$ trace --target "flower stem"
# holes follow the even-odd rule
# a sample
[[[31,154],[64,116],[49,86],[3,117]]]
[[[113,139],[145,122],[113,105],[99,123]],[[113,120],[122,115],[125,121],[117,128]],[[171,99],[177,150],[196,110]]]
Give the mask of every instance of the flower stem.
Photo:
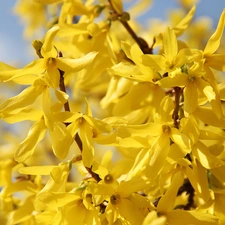
[[[175,97],[174,104],[175,102],[175,107],[173,112],[172,117],[174,121],[174,127],[178,129],[179,127],[179,122],[180,124],[179,117],[179,112],[180,102],[180,98],[182,90],[180,87],[175,87],[174,89]]]
[[[64,92],[65,94],[66,92],[66,90],[64,80],[64,74],[65,72],[59,69],[60,77],[60,81],[59,86],[60,90]],[[83,149],[82,141],[78,133],[76,133],[75,138],[74,138],[76,143],[82,153]],[[98,183],[101,179],[98,174],[94,173],[92,170],[92,168],[86,167],[85,167],[86,169],[94,179],[95,179]],[[65,111],[69,111],[70,113],[70,108],[69,103],[68,101],[64,103],[64,109]],[[59,57],[62,57],[63,56],[61,52],[59,52]],[[67,126],[71,123],[67,123],[65,125]]]
[[[119,20],[120,22],[131,36],[139,46],[145,55],[146,54],[153,54],[153,46],[155,42],[155,40],[154,39],[153,44],[150,48],[147,43],[143,38],[139,37],[138,36],[131,27],[127,21],[123,20]],[[117,17],[121,16],[115,9],[112,4],[111,0],[108,0],[111,9],[114,15],[115,13],[117,16]]]

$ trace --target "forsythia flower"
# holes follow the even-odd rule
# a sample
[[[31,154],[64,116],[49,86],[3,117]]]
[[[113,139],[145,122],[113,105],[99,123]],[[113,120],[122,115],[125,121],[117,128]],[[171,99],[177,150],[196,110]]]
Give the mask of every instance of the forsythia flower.
[[[223,51],[225,16],[224,8],[214,32],[210,37],[211,27],[200,23],[194,16],[196,9],[195,0],[190,1],[180,0],[181,8],[165,22],[150,21],[151,26],[144,30],[134,19],[146,10],[152,1],[139,1],[127,10],[127,4],[121,0],[96,1],[66,0],[19,0],[16,9],[17,13],[30,22],[24,30],[30,35],[42,28],[47,30],[42,41],[34,40],[32,44],[38,58],[20,69],[0,61],[0,84],[1,88],[0,103],[0,173],[0,225],[60,225],[64,224],[89,225],[212,225],[225,224],[225,148],[224,136],[225,122],[224,111],[225,87],[223,78],[225,69],[225,55]]]

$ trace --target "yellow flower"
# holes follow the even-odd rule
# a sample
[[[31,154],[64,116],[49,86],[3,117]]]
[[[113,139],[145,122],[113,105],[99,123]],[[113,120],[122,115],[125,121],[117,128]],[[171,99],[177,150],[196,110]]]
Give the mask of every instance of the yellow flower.
[[[194,63],[191,67],[190,69],[186,69],[185,74],[184,72],[176,75],[177,76],[171,77],[166,77],[162,79],[157,82],[161,87],[166,88],[171,88],[176,86],[180,87],[184,87],[184,111],[190,114],[194,112],[198,106],[199,104],[198,99],[199,99],[201,95],[205,96],[209,102],[216,99],[216,95],[212,88],[210,84],[202,78],[202,77],[204,73],[202,69],[202,65],[198,63]],[[205,103],[204,101],[202,104]]]
[[[118,76],[124,77],[128,79],[140,82],[151,82],[155,79],[159,77],[159,75],[153,70],[151,66],[147,66],[142,63],[141,62],[141,58],[144,54],[136,43],[131,46],[130,45],[126,43],[122,43],[122,48],[128,58],[132,60],[136,65],[126,62],[120,62],[120,63],[113,66],[109,71],[114,74]]]
[[[79,134],[82,142],[82,158],[84,166],[90,168],[93,162],[94,158],[94,141],[100,144],[109,144],[115,141],[115,133],[110,125],[96,118],[92,117],[92,113],[87,101],[86,100],[87,107],[86,114],[75,112],[68,112],[56,113],[54,117],[54,122],[59,122],[70,123],[65,129],[65,131],[59,128],[54,129],[51,134],[53,142],[53,150],[55,155],[59,158],[65,158],[68,153],[71,144],[75,136],[78,132],[80,130]],[[64,151],[61,150],[64,149]]]
[[[169,28],[167,28],[163,35],[163,54],[153,55],[146,54],[142,56],[141,63],[142,61],[143,65],[147,66],[153,69],[159,73],[160,73],[161,77],[166,73],[168,73],[168,75],[172,77],[174,72],[178,69],[178,70],[184,65],[189,62],[188,55],[190,54],[190,50],[185,48],[180,50],[178,49],[178,45],[176,36],[174,31]]]
[[[218,47],[219,48],[224,28],[225,22],[225,10],[223,10],[218,23],[216,31],[213,34],[209,39],[204,49],[204,51],[197,50],[193,51],[193,55],[191,58],[194,60],[203,62],[204,76],[204,77],[211,86],[216,95],[214,100],[213,98],[210,103],[215,113],[218,117],[219,118],[221,118],[223,114],[222,110],[217,82],[210,68],[211,68],[223,71],[224,57],[224,55],[213,54],[217,51]]]
[[[132,138],[137,137],[141,137],[150,139],[151,147],[148,142],[141,142],[148,144],[138,153],[133,167],[129,174],[130,177],[139,176],[139,173],[145,171],[145,172],[151,181],[157,178],[162,170],[168,154],[170,149],[170,141],[173,141],[185,154],[190,153],[191,149],[191,144],[189,138],[184,134],[180,132],[177,128],[173,127],[173,123],[171,114],[173,109],[171,108],[172,104],[172,100],[167,96],[161,101],[161,110],[159,114],[155,119],[155,123],[147,123],[143,125],[128,125],[122,128],[118,132],[128,134]]]
[[[208,225],[215,225],[219,224],[219,218],[215,216],[209,214],[193,211],[178,210],[180,209],[176,210],[174,210],[166,213],[167,220],[167,224],[172,225],[181,225],[179,224],[187,225],[191,224]]]
[[[145,214],[141,210],[141,208],[149,208],[149,202],[141,196],[135,192],[145,189],[148,185],[144,179],[140,178],[134,178],[127,181],[122,181],[115,186],[111,186],[110,184],[91,184],[90,189],[94,196],[102,195],[108,202],[105,211],[105,215],[109,224],[112,224],[118,220],[122,221],[125,219],[131,224],[142,224]]]
[[[57,98],[60,102],[63,99],[67,100],[67,95],[58,90],[59,86],[60,78],[60,74],[59,70],[66,72],[75,72],[81,70],[86,66],[92,62],[95,57],[97,53],[92,52],[83,57],[76,59],[71,59],[60,57],[57,58],[57,51],[52,44],[53,39],[59,29],[57,25],[47,32],[44,44],[41,48],[41,55],[44,57],[34,61],[30,64],[23,68],[16,71],[13,69],[9,70],[7,76],[12,75],[8,80],[12,80],[16,82],[19,78],[20,83],[22,78],[26,79],[24,84],[29,84],[33,85],[26,89],[17,96],[11,98],[7,100],[0,105],[0,113],[7,114],[16,113],[13,111],[17,110],[18,113],[21,108],[22,109],[32,104],[37,98],[44,91],[46,87],[50,87],[54,89]],[[4,78],[4,71],[0,73],[0,78],[2,74]]]

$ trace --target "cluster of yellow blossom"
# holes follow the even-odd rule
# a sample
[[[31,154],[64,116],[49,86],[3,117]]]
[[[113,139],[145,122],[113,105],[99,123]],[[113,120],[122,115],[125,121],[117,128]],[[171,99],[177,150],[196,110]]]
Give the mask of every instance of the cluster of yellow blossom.
[[[205,19],[194,19],[197,1],[180,0],[179,17],[175,12],[170,15],[171,21],[166,22],[151,23],[151,27],[144,29],[133,18],[149,5],[151,1],[144,0],[126,12],[122,0],[19,0],[15,12],[28,22],[25,33],[29,37],[41,30],[46,30],[43,40],[34,40],[32,44],[37,58],[22,68],[15,68],[0,61],[1,102],[0,107],[1,128],[0,155],[0,225],[7,225],[194,225],[210,225],[225,224],[225,111],[224,107],[225,95],[224,75],[225,67],[225,54],[219,48],[224,45],[223,34],[225,23],[225,8],[222,12],[215,30],[205,24]]]

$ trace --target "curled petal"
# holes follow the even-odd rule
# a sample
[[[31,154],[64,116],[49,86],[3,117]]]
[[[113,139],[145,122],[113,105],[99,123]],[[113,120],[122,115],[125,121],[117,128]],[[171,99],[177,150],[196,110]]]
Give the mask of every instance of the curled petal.
[[[55,26],[51,28],[47,33],[45,37],[45,40],[43,45],[41,49],[41,54],[44,58],[48,58],[51,57],[56,58],[58,53],[56,49],[52,43],[53,43],[53,40],[55,36],[59,30],[60,29],[59,26]]]
[[[43,118],[38,121],[30,128],[27,138],[21,143],[20,144],[17,149],[14,156],[15,160],[19,162],[23,162],[30,157],[33,153],[36,146],[44,137],[47,130],[46,127],[44,119]]]
[[[92,63],[95,58],[96,57],[98,53],[96,52],[91,52],[80,58],[75,59],[63,58],[58,58],[56,59],[57,63],[57,67],[61,70],[65,72],[75,72],[79,71],[83,69]]]
[[[218,48],[220,44],[221,36],[222,38],[225,22],[225,9],[224,9],[220,17],[217,28],[213,35],[211,36],[206,45],[204,51],[204,55],[212,55]]]
[[[175,210],[166,213],[167,221],[168,225],[187,225],[191,224],[206,225],[217,225],[219,224],[219,220],[217,217],[210,214],[198,212],[196,211]]]

